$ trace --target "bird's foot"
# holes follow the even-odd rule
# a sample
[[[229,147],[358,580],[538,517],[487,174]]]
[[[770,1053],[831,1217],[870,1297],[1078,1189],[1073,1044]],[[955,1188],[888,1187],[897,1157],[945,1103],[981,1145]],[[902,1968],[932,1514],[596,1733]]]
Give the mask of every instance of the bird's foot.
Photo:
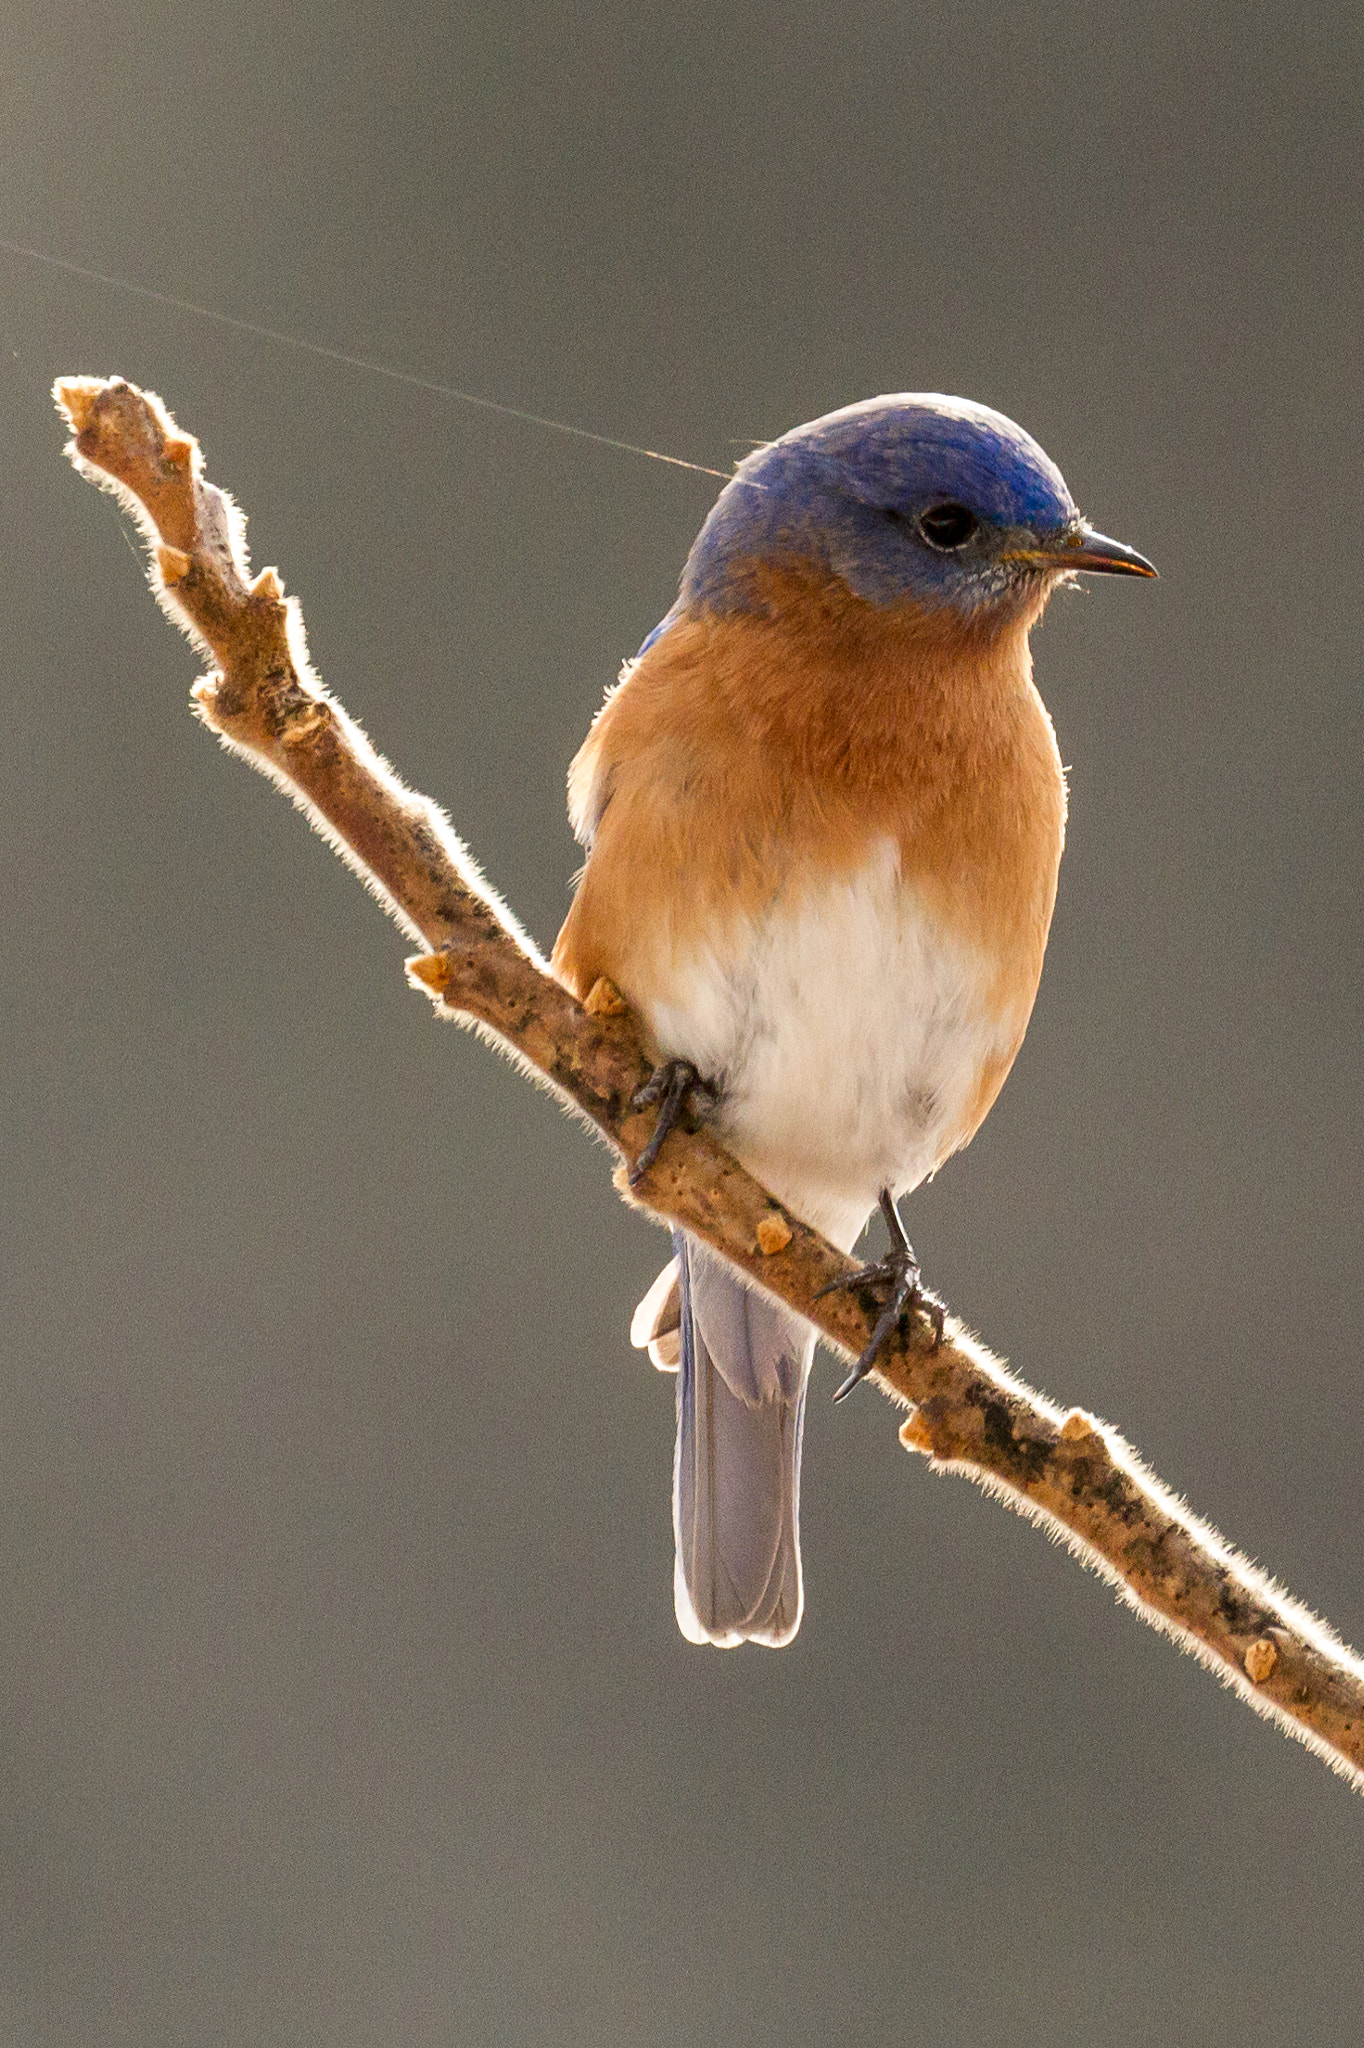
[[[716,1105],[717,1093],[713,1085],[703,1079],[695,1065],[686,1059],[673,1059],[660,1064],[631,1098],[631,1107],[637,1110],[658,1105],[658,1117],[652,1134],[629,1173],[629,1186],[637,1186],[654,1163],[667,1136],[684,1118],[690,1108],[703,1114]]]
[[[934,1328],[934,1351],[940,1345],[944,1332],[945,1309],[941,1301],[921,1284],[921,1269],[889,1191],[881,1191],[880,1205],[891,1234],[891,1246],[886,1256],[830,1283],[819,1294],[864,1287],[885,1292],[885,1299],[867,1346],[833,1397],[835,1402],[841,1402],[874,1367],[880,1352],[905,1315],[921,1309]]]

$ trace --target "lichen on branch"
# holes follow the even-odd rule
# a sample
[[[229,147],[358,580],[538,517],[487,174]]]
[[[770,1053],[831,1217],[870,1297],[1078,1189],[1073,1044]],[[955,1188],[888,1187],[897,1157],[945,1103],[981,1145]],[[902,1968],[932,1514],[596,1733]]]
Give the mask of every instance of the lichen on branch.
[[[162,607],[216,666],[192,691],[196,713],[227,746],[274,779],[425,951],[407,966],[441,1011],[482,1032],[599,1133],[620,1158],[615,1184],[627,1201],[701,1238],[758,1284],[809,1319],[833,1347],[854,1358],[869,1338],[877,1303],[863,1291],[823,1293],[852,1263],[763,1189],[706,1130],[676,1130],[636,1188],[626,1178],[651,1134],[652,1119],[631,1106],[651,1064],[640,1026],[612,990],[599,983],[582,1006],[558,983],[434,802],[409,790],[311,670],[300,611],[271,568],[250,579],[243,521],[227,495],[205,479],[199,445],[178,428],[158,398],[119,379],[61,379],[53,393],[74,434],[67,451],[82,474],[121,497],[148,541],[150,586]],[[875,1376],[883,1391],[911,1411],[899,1438],[940,1470],[964,1474],[1061,1539],[1148,1621],[1195,1654],[1251,1704],[1364,1790],[1364,1661],[1179,1502],[1143,1465],[1118,1432],[1077,1409],[1067,1413],[1031,1391],[950,1316],[940,1346],[922,1316],[887,1348]]]

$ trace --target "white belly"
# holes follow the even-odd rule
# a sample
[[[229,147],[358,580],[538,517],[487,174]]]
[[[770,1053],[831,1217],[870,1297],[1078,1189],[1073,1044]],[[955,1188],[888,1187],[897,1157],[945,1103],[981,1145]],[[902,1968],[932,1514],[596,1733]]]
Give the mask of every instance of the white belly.
[[[724,1092],[716,1127],[746,1166],[803,1217],[849,1249],[883,1186],[902,1194],[928,1176],[957,1143],[986,1063],[1008,1052],[1024,1019],[999,1016],[988,1003],[991,969],[980,953],[930,916],[914,890],[902,884],[896,848],[887,841],[855,876],[790,900],[789,891],[727,933],[720,945],[679,959],[667,1001],[649,1006],[650,1022],[665,1055],[688,1058]]]

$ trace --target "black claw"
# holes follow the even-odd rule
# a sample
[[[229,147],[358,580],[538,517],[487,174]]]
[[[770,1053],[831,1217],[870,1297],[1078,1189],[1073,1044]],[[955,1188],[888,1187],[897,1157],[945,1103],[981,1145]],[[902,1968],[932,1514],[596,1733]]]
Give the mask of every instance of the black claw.
[[[698,1092],[714,1099],[714,1093],[691,1061],[679,1059],[662,1063],[631,1097],[631,1107],[638,1110],[658,1104],[659,1112],[654,1131],[628,1174],[629,1186],[636,1186],[653,1165],[666,1138],[682,1119],[691,1097]]]
[[[922,1308],[935,1328],[935,1350],[943,1339],[945,1314],[942,1303],[921,1285],[920,1267],[889,1191],[882,1191],[880,1204],[893,1240],[886,1256],[828,1284],[818,1295],[865,1286],[890,1290],[865,1349],[832,1398],[837,1403],[845,1399],[873,1368],[884,1345],[898,1327],[905,1312]]]

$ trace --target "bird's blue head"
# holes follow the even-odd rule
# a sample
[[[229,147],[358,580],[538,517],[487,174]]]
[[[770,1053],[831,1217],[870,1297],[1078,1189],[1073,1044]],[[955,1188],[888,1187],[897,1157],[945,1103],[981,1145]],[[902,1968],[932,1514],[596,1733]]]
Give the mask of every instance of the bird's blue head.
[[[799,427],[748,456],[724,489],[690,552],[678,609],[696,606],[724,614],[765,608],[760,567],[786,568],[836,579],[877,608],[908,605],[978,621],[1036,612],[1055,583],[1080,570],[1155,575],[1142,556],[1098,534],[1082,520],[1058,469],[1034,440],[1005,416],[973,402],[932,394],[900,394],[863,401]]]

